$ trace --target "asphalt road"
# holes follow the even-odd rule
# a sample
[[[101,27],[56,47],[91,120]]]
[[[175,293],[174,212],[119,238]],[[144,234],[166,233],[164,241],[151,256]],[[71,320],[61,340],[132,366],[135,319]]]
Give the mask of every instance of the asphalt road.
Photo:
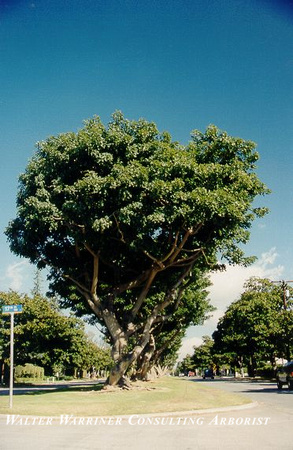
[[[293,391],[284,390],[279,392],[273,383],[260,383],[225,380],[206,380],[190,379],[190,381],[210,386],[211,389],[218,388],[248,396],[252,401],[258,403],[254,407],[242,409],[204,412],[170,415],[119,417],[109,420],[61,417],[55,418],[36,418],[34,424],[32,419],[14,418],[5,416],[0,417],[0,431],[1,435],[0,446],[2,450],[37,450],[89,449],[108,450],[112,449],[143,450],[198,450],[246,450],[254,448],[260,450],[274,449],[281,450],[288,450],[293,448]]]

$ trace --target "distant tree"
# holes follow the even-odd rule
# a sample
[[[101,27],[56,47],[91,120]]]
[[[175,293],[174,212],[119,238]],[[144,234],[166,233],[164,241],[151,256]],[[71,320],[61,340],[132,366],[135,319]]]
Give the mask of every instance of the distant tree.
[[[234,354],[240,367],[244,364],[248,366],[249,371],[249,375],[254,376],[259,361],[266,360],[270,360],[273,366],[276,357],[285,357],[288,348],[292,347],[293,333],[293,310],[284,311],[282,295],[281,296],[280,287],[266,279],[252,278],[245,284],[245,290],[241,295],[240,299],[232,303],[227,309],[224,316],[220,319],[216,330],[213,335],[215,343],[215,351],[222,353]]]
[[[213,349],[214,342],[212,338],[206,335],[202,337],[203,342],[201,345],[197,346],[194,347],[194,354],[192,355],[192,359],[194,363],[195,368],[203,370],[205,368],[209,368],[214,366]]]
[[[89,369],[93,366],[100,368],[102,361],[105,369],[111,365],[110,353],[100,348],[87,337],[83,321],[74,317],[67,317],[62,314],[54,301],[38,295],[31,297],[11,291],[7,293],[0,292],[1,304],[23,304],[23,313],[14,315],[15,331],[15,365],[21,365],[29,363],[44,367],[47,375],[57,372],[61,374],[70,370]],[[10,322],[8,316],[2,316],[0,324],[0,358],[3,362],[9,358],[9,344]]]
[[[188,375],[188,372],[191,371],[195,371],[195,367],[192,355],[188,354],[183,358],[183,360],[179,362],[177,370],[180,372],[178,373],[183,373],[184,375]]]
[[[37,152],[21,176],[17,204],[17,218],[11,222],[6,232],[13,252],[27,258],[39,268],[48,267],[51,291],[63,298],[63,305],[81,313],[92,313],[109,332],[112,348],[112,356],[115,363],[109,377],[108,383],[114,385],[121,382],[129,367],[135,363],[154,337],[153,331],[164,321],[168,309],[176,310],[184,300],[183,291],[199,273],[216,267],[216,261],[219,254],[229,262],[247,264],[253,260],[245,257],[240,247],[249,240],[249,229],[254,218],[263,216],[268,210],[251,206],[257,196],[269,192],[255,174],[255,164],[258,158],[254,143],[230,136],[211,125],[204,133],[193,131],[191,142],[185,147],[173,141],[168,133],[159,133],[155,125],[144,120],[128,121],[117,111],[107,129],[98,118],[87,121],[84,128],[77,133],[66,133],[39,143]]]

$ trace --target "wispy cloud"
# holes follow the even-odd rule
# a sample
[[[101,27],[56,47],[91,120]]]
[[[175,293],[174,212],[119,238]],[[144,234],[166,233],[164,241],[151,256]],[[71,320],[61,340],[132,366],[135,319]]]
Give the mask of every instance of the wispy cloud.
[[[5,290],[11,289],[17,291],[23,290],[25,282],[28,277],[28,273],[30,266],[29,261],[22,261],[20,262],[14,263],[7,266],[4,277],[0,277],[2,282]]]

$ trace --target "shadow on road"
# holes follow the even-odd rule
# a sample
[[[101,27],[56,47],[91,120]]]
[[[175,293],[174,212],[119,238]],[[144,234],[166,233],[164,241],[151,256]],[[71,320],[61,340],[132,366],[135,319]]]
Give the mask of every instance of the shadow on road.
[[[202,383],[214,385],[226,383],[234,383],[239,386],[239,385],[244,384],[247,388],[244,390],[237,390],[238,393],[245,393],[266,394],[270,394],[287,395],[293,394],[293,390],[286,388],[279,390],[275,382],[260,380],[243,379],[227,378],[204,379],[200,378],[189,378],[187,379],[193,382]],[[251,384],[256,386],[249,388],[247,386]]]
[[[261,394],[265,394],[272,393],[280,395],[284,394],[288,395],[289,394],[293,394],[293,391],[288,389],[280,390],[276,389],[278,388],[270,387],[272,388],[254,389],[249,389],[244,391],[240,391],[238,392],[252,393]]]

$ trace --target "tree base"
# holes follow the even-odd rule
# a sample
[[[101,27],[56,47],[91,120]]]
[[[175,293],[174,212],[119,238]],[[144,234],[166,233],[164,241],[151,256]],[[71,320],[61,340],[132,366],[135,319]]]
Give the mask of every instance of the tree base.
[[[114,385],[108,384],[108,379],[103,389],[108,391],[120,389],[129,390],[133,389],[132,388],[132,384],[130,380],[126,377],[125,376],[121,378],[120,379],[116,385]]]

